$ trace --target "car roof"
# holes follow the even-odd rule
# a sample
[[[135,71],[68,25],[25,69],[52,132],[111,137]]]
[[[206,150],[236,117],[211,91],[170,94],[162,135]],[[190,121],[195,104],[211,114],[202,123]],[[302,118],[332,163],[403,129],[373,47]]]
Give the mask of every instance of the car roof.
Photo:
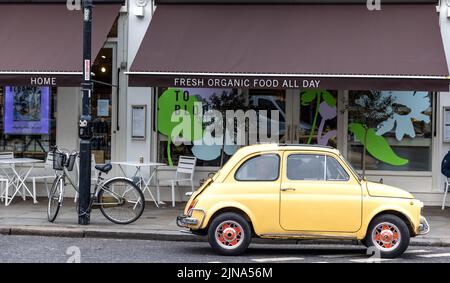
[[[259,144],[255,145],[251,145],[240,149],[245,152],[250,153],[261,151],[289,151],[293,150],[298,151],[316,151],[327,152],[337,154],[339,154],[339,151],[333,147],[317,145],[297,144]]]
[[[219,172],[225,172],[225,174],[221,174],[217,175],[216,181],[223,182],[228,175],[239,162],[246,156],[261,153],[278,151],[282,152],[287,151],[309,151],[317,153],[329,153],[333,154],[338,155],[340,154],[338,150],[331,147],[316,145],[304,145],[282,144],[258,144],[240,148],[223,167]]]

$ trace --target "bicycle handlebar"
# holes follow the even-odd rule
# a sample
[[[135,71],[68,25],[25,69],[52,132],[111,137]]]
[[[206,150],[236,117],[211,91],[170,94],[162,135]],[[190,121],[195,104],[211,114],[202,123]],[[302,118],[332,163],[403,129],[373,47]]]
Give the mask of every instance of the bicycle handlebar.
[[[52,151],[60,154],[64,154],[68,156],[74,155],[78,155],[79,154],[78,151],[72,151],[72,153],[69,153],[69,151],[64,149],[62,149],[55,145],[56,146],[51,146],[50,149]]]

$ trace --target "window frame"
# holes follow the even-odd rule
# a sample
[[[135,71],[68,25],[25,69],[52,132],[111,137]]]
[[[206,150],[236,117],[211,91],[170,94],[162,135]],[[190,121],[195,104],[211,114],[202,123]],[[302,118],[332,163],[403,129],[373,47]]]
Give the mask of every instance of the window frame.
[[[54,86],[34,86],[34,87],[49,88],[49,98],[48,105],[49,111],[47,119],[49,120],[48,134],[5,134],[5,115],[6,87],[33,87],[30,85],[0,85],[0,97],[1,101],[0,106],[1,119],[0,124],[1,124],[0,131],[0,141],[2,145],[0,152],[13,152],[16,157],[28,157],[44,161],[50,151],[51,147],[57,144],[57,134],[58,122],[57,115],[58,87]],[[32,148],[31,144],[34,140],[36,150],[24,150],[28,148]],[[19,144],[19,150],[16,149],[15,143],[9,143],[15,140],[21,140],[16,144]],[[36,141],[40,141],[42,143],[38,146]],[[42,149],[42,152],[38,149]]]
[[[335,157],[328,155],[326,155],[325,162],[325,168],[328,164],[328,158],[332,159],[343,169],[347,176],[345,180],[329,180],[327,175],[327,177],[326,181],[329,182],[349,182],[350,180],[350,175],[348,171],[345,168]],[[328,176],[328,172],[327,170],[327,174]]]
[[[242,161],[234,172],[233,177],[234,181],[239,182],[275,182],[280,180],[280,175],[281,177],[280,171],[282,166],[281,165],[281,159],[282,161],[280,154],[276,153],[259,153],[246,158],[243,162]],[[275,179],[257,180],[241,180],[237,178],[237,175],[243,166],[248,162],[256,158],[260,157],[262,156],[276,156],[278,160],[278,165],[277,176]]]
[[[398,170],[393,170],[389,168],[366,168],[366,175],[369,176],[391,176],[398,177],[396,176],[407,177],[413,176],[426,177],[431,177],[433,174],[433,164],[437,157],[435,152],[438,127],[439,126],[437,120],[439,117],[438,113],[439,111],[439,103],[438,98],[439,92],[433,91],[423,91],[427,92],[431,101],[430,130],[430,144],[427,148],[429,149],[429,169],[425,170],[414,168],[413,169],[401,168]],[[349,137],[352,135],[348,129],[351,120],[350,117],[350,110],[347,108],[342,106],[341,110],[346,114],[342,116],[342,129],[344,129],[342,141],[342,147],[339,148],[342,153],[345,157],[345,162],[358,177],[356,178],[361,181],[364,178],[361,176],[362,168],[360,168],[358,163],[352,163],[350,156],[352,153]],[[343,101],[350,103],[352,92],[359,91],[354,89],[344,89],[342,102]],[[393,145],[397,147],[413,147],[409,145]],[[366,92],[371,90],[362,90]],[[362,161],[358,159],[359,164]],[[408,137],[409,140],[414,138]]]

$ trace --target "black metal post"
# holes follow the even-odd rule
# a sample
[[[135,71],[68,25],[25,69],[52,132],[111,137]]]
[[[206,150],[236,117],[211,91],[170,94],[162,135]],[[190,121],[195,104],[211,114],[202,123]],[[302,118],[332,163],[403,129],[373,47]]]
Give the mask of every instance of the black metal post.
[[[91,102],[91,96],[93,89],[93,85],[91,79],[91,51],[92,29],[92,0],[84,0],[83,3],[83,59],[83,77],[82,90],[83,94],[82,101],[82,115],[80,119],[80,152],[79,197],[79,214],[78,221],[80,225],[89,225],[90,221],[90,213],[89,208],[91,196],[91,145],[92,133]]]

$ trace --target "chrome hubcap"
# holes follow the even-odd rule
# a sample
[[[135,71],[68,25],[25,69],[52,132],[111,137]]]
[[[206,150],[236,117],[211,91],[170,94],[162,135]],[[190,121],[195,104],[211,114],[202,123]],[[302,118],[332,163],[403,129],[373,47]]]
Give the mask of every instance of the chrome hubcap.
[[[217,228],[215,232],[215,237],[216,241],[222,248],[227,249],[234,249],[240,246],[244,237],[244,233],[241,225],[234,221],[223,221]]]
[[[383,251],[392,251],[397,248],[401,241],[401,235],[397,226],[391,223],[385,222],[376,226],[372,233],[372,241],[377,248]]]

